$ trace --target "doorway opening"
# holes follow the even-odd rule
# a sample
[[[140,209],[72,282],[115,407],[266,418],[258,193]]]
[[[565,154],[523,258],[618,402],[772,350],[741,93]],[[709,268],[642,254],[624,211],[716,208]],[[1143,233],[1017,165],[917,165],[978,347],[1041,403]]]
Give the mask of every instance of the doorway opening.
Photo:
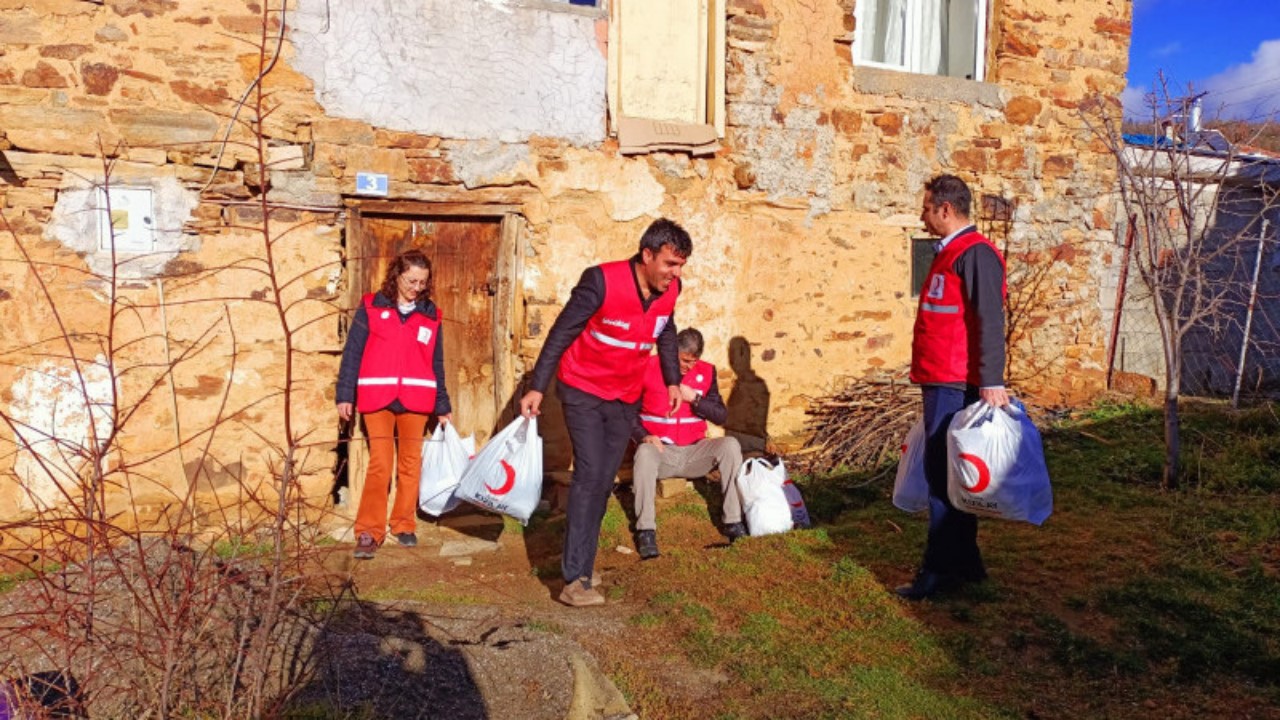
[[[520,258],[517,251],[521,219],[514,206],[378,201],[355,201],[349,206],[346,230],[346,276],[343,320],[347,323],[364,295],[380,287],[389,265],[400,252],[418,248],[432,261],[433,273],[432,299],[440,310],[442,321],[441,338],[445,353],[445,383],[452,401],[454,423],[462,436],[474,434],[480,446],[495,432],[516,387],[516,332],[519,318],[516,290],[519,286]],[[359,500],[367,460],[365,443],[357,424],[340,433],[339,449],[346,448],[348,461],[339,463],[340,471],[334,486],[348,488],[348,503]],[[345,342],[345,325],[340,333]]]

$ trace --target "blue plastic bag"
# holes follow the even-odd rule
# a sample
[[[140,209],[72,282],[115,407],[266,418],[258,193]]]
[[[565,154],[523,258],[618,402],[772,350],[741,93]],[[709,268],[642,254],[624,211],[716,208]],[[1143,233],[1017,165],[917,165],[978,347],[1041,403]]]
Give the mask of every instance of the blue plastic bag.
[[[1040,435],[1021,404],[1015,401],[1004,408],[996,408],[980,400],[958,412],[953,419],[947,434],[948,466],[948,497],[955,507],[973,514],[1028,522],[1039,526],[1052,513],[1052,492]]]
[[[929,488],[924,469],[924,452],[926,435],[923,419],[913,425],[901,447],[901,454],[896,475],[892,498],[893,504],[900,509],[912,513],[927,510],[929,506]]]

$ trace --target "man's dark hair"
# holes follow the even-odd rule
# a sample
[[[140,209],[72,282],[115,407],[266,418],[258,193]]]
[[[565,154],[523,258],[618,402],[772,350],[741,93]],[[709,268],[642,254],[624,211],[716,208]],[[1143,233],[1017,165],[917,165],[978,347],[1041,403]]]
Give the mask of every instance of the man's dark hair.
[[[972,194],[966,183],[957,176],[946,174],[934,177],[925,183],[925,190],[931,193],[932,199],[935,206],[945,203],[950,204],[955,212],[959,215],[966,218],[970,217]]]
[[[655,255],[659,253],[663,246],[671,246],[673,253],[682,258],[688,258],[692,251],[692,242],[690,236],[677,222],[664,218],[660,218],[652,223],[646,230],[640,240],[640,251],[648,249]]]
[[[704,339],[702,334],[697,329],[691,328],[686,328],[679,331],[677,335],[678,351],[692,354],[700,358],[704,349]]]

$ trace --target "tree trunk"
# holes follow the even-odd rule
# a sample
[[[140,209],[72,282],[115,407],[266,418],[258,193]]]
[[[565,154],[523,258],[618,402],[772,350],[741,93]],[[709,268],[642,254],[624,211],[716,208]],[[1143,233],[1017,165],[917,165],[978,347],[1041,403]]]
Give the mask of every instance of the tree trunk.
[[[1173,490],[1178,487],[1180,468],[1179,462],[1180,440],[1180,421],[1177,397],[1166,397],[1164,411],[1165,445],[1166,452],[1161,487],[1166,490]]]

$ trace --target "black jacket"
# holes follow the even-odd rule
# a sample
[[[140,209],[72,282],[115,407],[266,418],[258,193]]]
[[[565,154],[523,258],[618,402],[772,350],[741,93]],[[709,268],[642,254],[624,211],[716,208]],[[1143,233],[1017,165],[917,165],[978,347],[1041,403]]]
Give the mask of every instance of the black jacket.
[[[976,244],[961,254],[953,265],[953,269],[961,280],[964,294],[968,302],[974,309],[979,327],[969,329],[970,333],[979,332],[979,365],[980,387],[998,387],[1004,385],[1005,354],[1005,299],[1004,294],[1005,270],[997,254],[985,244]]]

